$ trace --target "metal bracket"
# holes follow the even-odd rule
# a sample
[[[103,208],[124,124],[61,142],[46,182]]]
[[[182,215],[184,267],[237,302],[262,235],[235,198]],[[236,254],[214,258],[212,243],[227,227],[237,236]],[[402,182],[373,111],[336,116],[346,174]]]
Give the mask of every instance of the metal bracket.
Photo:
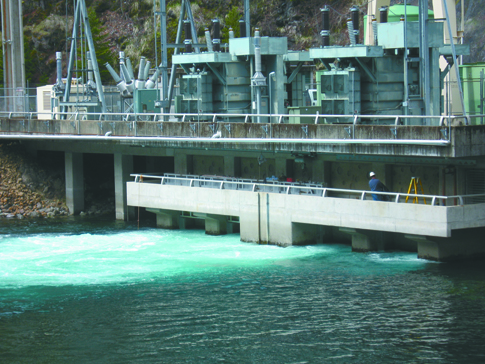
[[[130,131],[134,130],[133,129],[133,123],[132,122],[128,122],[126,123]]]
[[[216,125],[214,124],[210,124],[209,126],[213,133],[215,133],[217,128],[216,129]]]
[[[306,126],[301,126],[301,128],[308,138],[308,125],[304,125]]]
[[[231,132],[231,124],[223,124],[226,129],[230,134]]]
[[[49,128],[50,122],[48,121],[50,120],[48,120],[44,122],[47,128],[48,130]]]
[[[261,127],[265,133],[267,136],[268,134],[268,126],[266,125],[261,125]]]
[[[391,133],[393,134],[394,138],[397,138],[397,128],[390,128]]]
[[[70,124],[74,129],[76,129],[76,125],[74,121],[71,121]]]
[[[101,132],[102,135],[103,133],[103,123],[101,122],[99,122],[97,123],[99,128]]]
[[[163,133],[163,123],[159,123],[157,124],[159,128],[161,133]]]
[[[351,134],[351,127],[349,126],[345,127],[344,128],[344,129],[348,135],[348,136],[350,139],[352,135]]]
[[[113,130],[115,130],[115,124],[116,126],[115,122],[111,122],[110,125],[111,125]]]
[[[442,128],[444,129],[440,129],[440,131],[442,134],[444,139],[447,140],[448,140],[448,129],[446,128]]]
[[[23,120],[21,120],[19,121],[22,127],[23,130],[25,127],[25,121]]]
[[[196,133],[196,124],[195,123],[191,123],[190,126],[194,133]]]

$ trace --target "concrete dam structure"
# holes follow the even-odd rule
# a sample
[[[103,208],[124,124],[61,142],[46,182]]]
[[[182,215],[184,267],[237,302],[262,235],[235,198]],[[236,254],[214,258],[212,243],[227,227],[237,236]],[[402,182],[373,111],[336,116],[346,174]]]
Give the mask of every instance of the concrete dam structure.
[[[183,0],[170,75],[167,62],[166,11],[164,0],[160,1],[162,63],[155,68],[142,56],[136,78],[130,58],[119,52],[119,71],[105,63],[117,86],[101,86],[93,41],[80,63],[73,41],[66,79],[62,77],[62,54],[57,53],[57,82],[37,89],[37,112],[9,110],[0,114],[0,139],[20,141],[32,153],[47,151],[62,153],[65,161],[66,203],[74,215],[84,210],[86,154],[109,156],[112,167],[104,172],[114,176],[116,219],[134,219],[138,208],[156,214],[157,225],[166,229],[203,227],[209,235],[239,232],[243,241],[284,245],[347,241],[358,252],[398,249],[416,251],[419,257],[442,261],[485,257],[485,136],[484,115],[467,113],[465,106],[479,102],[483,111],[485,96],[471,100],[471,91],[464,96],[456,60],[470,52],[468,44],[456,44],[444,35],[450,27],[449,15],[434,19],[426,1],[419,1],[419,6],[393,8],[392,15],[403,15],[387,22],[388,7],[369,9],[368,16],[376,15],[380,21],[368,19],[366,43],[361,45],[359,8],[352,7],[348,24],[350,46],[330,45],[329,7],[322,7],[322,44],[303,51],[291,51],[287,37],[264,37],[257,28],[252,30],[248,17],[240,21],[240,36],[236,38],[231,28],[223,45],[219,20],[215,19],[205,34],[206,42],[201,44],[188,0]],[[367,184],[370,170],[390,189],[388,202],[373,201]],[[78,27],[90,34],[84,0],[78,0],[72,40],[79,38]],[[407,18],[407,8],[414,8],[416,18]],[[76,64],[86,64],[86,69],[78,71]]]

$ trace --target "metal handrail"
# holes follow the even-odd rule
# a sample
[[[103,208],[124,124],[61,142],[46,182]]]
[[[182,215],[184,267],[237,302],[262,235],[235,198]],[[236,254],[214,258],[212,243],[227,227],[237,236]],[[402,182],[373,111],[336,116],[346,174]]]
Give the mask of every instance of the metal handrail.
[[[356,120],[375,119],[389,119],[394,120],[403,118],[410,119],[420,119],[424,118],[437,120],[436,126],[442,125],[445,117],[447,120],[462,119],[466,116],[460,115],[452,115],[444,117],[440,115],[431,115],[427,116],[421,115],[407,115],[403,116],[389,115],[357,115],[353,114],[345,115],[321,114],[303,114],[299,115],[283,114],[244,114],[222,113],[128,113],[115,112],[105,113],[95,113],[87,112],[82,114],[87,116],[88,121],[103,120],[107,117],[117,116],[132,117],[136,120],[139,116],[148,117],[154,117],[155,122],[156,116],[160,119],[168,118],[172,117],[184,121],[193,121],[202,118],[205,120],[212,120],[212,122],[229,118],[243,118],[246,122],[252,117],[277,118],[280,124],[285,119],[298,117],[318,119],[333,118],[337,117],[349,120],[348,124],[357,124]],[[29,117],[43,115],[50,115],[54,118],[58,118],[62,116],[76,115],[80,112],[64,112],[56,111],[48,112],[44,111],[40,112],[24,111],[0,111],[0,117],[10,117],[13,115],[29,115]],[[485,115],[467,115],[466,117],[472,118],[485,116]]]
[[[298,195],[302,191],[311,196],[328,197],[328,192],[333,192],[340,195],[349,194],[360,196],[359,200],[366,200],[366,195],[379,195],[392,197],[390,202],[396,203],[400,203],[401,198],[411,197],[412,198],[425,199],[427,198],[431,200],[430,206],[436,206],[437,201],[442,200],[458,200],[460,205],[465,205],[465,198],[472,198],[481,197],[485,198],[485,194],[462,195],[446,196],[422,194],[415,194],[361,190],[330,188],[313,183],[267,183],[250,180],[242,181],[244,180],[231,177],[223,177],[211,176],[210,178],[201,176],[174,174],[167,174],[163,176],[141,174],[131,174],[130,176],[135,177],[134,182],[138,183],[147,182],[145,179],[160,180],[160,184],[168,184],[167,180],[181,181],[188,181],[188,184],[181,184],[178,186],[210,188],[207,183],[215,183],[215,188],[221,189],[240,190],[255,192],[265,190],[264,192],[273,193],[268,189],[279,189],[286,194],[293,194],[290,190],[295,189]],[[198,180],[205,183],[197,185],[193,182]],[[225,187],[225,185],[235,185],[235,188]],[[247,186],[247,189],[240,188],[240,186]],[[322,193],[315,193],[315,190]]]

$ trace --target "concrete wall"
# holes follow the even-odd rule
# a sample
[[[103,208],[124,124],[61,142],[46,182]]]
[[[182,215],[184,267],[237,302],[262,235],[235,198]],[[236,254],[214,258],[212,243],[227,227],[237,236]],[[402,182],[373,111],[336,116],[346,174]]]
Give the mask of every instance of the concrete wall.
[[[223,234],[227,232],[227,216],[238,216],[240,223],[240,235],[242,241],[275,244],[283,246],[320,243],[335,238],[336,230],[341,234],[350,236],[353,251],[370,251],[394,248],[413,250],[417,244],[418,256],[423,258],[441,261],[485,256],[485,247],[482,243],[485,226],[485,204],[468,205],[447,207],[430,205],[380,202],[375,201],[301,195],[271,194],[266,193],[163,185],[157,184],[127,182],[127,202],[129,206],[139,206],[156,213],[159,226],[178,229],[181,211],[191,212],[206,217],[205,226],[207,234]]]
[[[231,143],[224,144],[225,150],[235,150],[285,152],[348,153],[353,154],[426,157],[464,157],[485,155],[485,126],[452,127],[452,147],[441,147],[420,145],[382,145],[376,144],[358,145],[336,144],[300,144],[299,139],[342,139],[349,138],[344,125],[333,124],[327,125],[308,125],[308,134],[302,130],[301,125],[293,124],[267,124],[268,133],[259,125],[248,123],[228,123],[231,129],[219,128],[224,138],[294,138],[295,143],[272,144],[272,148],[259,143],[239,145]],[[180,122],[145,122],[127,123],[123,121],[105,121],[101,122],[92,120],[48,120],[44,121],[24,119],[0,119],[0,133],[30,134],[30,133],[67,135],[103,135],[111,130],[113,136],[165,136],[194,138],[199,137],[210,138],[213,134],[212,123]],[[397,140],[441,140],[443,127],[425,126],[397,126]],[[385,125],[356,125],[353,137],[357,139],[376,139],[393,140],[394,136],[390,129],[395,126]],[[150,142],[140,140],[137,144],[152,145],[165,148],[199,148],[219,149],[222,145],[209,140],[201,145],[201,141],[196,139],[192,142],[171,140],[167,142],[161,138]]]
[[[230,216],[239,216],[241,220],[241,235],[247,235],[252,242],[261,234],[267,238],[267,216],[269,215],[270,242],[285,245],[291,245],[288,225],[296,223],[339,227],[441,237],[451,237],[451,230],[485,226],[485,212],[483,204],[448,207],[406,203],[401,204],[338,198],[297,195],[273,194],[202,188],[195,188],[144,183],[127,182],[128,205],[142,207]],[[250,232],[242,232],[245,223],[252,227]],[[258,222],[262,229],[255,229]]]

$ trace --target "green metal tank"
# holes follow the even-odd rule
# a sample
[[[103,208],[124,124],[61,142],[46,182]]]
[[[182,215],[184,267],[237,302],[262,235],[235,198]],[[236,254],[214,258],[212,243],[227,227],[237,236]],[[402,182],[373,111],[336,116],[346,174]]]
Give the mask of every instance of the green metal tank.
[[[399,22],[401,17],[405,15],[405,6],[401,4],[397,5],[389,6],[388,17],[388,22]],[[407,21],[419,21],[419,7],[417,6],[407,5],[406,8],[407,17]],[[367,29],[367,14],[364,17],[364,38],[365,40]],[[428,19],[434,19],[434,14],[433,10],[428,10]]]
[[[459,65],[459,73],[463,88],[463,94],[466,110],[469,115],[483,115],[485,112],[485,89],[484,85],[485,71],[485,63],[476,63],[472,64]],[[483,118],[474,118],[470,120],[472,124],[483,124]]]

